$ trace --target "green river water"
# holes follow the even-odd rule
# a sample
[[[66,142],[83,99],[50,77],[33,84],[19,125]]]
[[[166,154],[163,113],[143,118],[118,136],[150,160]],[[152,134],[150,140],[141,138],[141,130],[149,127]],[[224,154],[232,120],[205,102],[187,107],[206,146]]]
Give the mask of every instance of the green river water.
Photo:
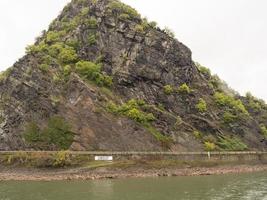
[[[238,174],[210,176],[186,177],[173,177],[151,178],[136,178],[112,180],[77,181],[65,181],[43,182],[21,181],[8,181],[0,182],[0,200],[223,200],[241,200],[245,199],[254,200],[267,200],[267,172],[262,173]]]

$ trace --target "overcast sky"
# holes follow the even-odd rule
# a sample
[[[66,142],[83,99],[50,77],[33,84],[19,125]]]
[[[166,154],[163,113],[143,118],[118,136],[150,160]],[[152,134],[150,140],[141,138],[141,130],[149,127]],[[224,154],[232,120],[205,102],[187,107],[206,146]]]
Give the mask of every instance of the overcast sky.
[[[194,60],[209,68],[223,79],[233,88],[243,94],[247,91],[251,91],[254,95],[267,100],[267,91],[265,88],[267,84],[267,11],[267,0],[163,0],[122,0],[127,3],[136,8],[143,16],[147,16],[149,20],[157,21],[161,27],[167,26],[173,30],[176,34],[177,39],[187,45],[192,51]],[[0,69],[3,70],[11,65],[24,54],[25,45],[33,43],[35,37],[39,35],[42,30],[47,28],[51,20],[55,18],[69,0],[0,0]]]

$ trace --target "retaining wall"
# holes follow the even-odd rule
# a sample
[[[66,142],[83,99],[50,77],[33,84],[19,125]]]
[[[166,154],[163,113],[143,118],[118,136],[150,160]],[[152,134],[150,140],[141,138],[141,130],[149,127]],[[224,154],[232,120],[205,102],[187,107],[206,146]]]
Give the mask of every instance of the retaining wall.
[[[184,162],[212,162],[220,164],[221,163],[231,163],[235,164],[250,163],[262,163],[267,164],[267,152],[89,152],[67,151],[65,152],[74,163],[78,163],[82,161],[94,161],[96,156],[112,156],[114,161],[135,160],[143,160],[147,161],[152,160],[172,160]],[[19,161],[27,162],[27,160],[32,160],[36,159],[43,160],[54,158],[58,156],[59,152],[45,151],[7,151],[5,152],[0,152],[0,161],[10,161],[15,159]]]

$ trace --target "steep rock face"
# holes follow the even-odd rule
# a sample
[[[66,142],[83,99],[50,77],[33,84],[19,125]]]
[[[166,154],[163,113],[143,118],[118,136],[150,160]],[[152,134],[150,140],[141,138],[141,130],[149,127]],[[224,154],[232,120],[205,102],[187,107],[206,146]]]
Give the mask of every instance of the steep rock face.
[[[49,30],[42,35],[24,57],[15,64],[0,84],[1,104],[0,150],[45,149],[60,149],[52,142],[45,146],[34,145],[25,139],[24,134],[28,123],[36,122],[40,129],[46,127],[51,116],[61,116],[71,127],[71,132],[75,135],[70,149],[78,150],[151,151],[161,151],[165,150],[178,151],[224,150],[266,149],[266,141],[261,129],[263,125],[267,125],[266,120],[252,118],[255,114],[253,110],[246,113],[240,103],[247,109],[249,100],[236,95],[221,103],[214,97],[216,93],[226,93],[220,89],[218,81],[214,84],[214,77],[205,72],[195,65],[191,58],[191,51],[184,45],[162,30],[143,19],[131,8],[116,1],[100,0],[96,1],[84,0],[74,0],[67,6],[56,20],[50,25]],[[112,86],[104,86],[100,82],[99,75],[85,75],[77,66],[78,61],[101,63],[101,80],[105,77],[113,77]],[[142,105],[132,104],[126,102],[133,99],[142,100]],[[265,104],[261,104],[261,116],[266,116],[267,110]],[[149,116],[154,119],[145,120],[140,119],[140,113]],[[207,107],[202,110],[198,107],[201,98]],[[108,109],[111,102],[119,111]],[[126,103],[130,108],[125,111]],[[75,49],[75,56],[71,55]],[[239,115],[236,111],[244,113]]]

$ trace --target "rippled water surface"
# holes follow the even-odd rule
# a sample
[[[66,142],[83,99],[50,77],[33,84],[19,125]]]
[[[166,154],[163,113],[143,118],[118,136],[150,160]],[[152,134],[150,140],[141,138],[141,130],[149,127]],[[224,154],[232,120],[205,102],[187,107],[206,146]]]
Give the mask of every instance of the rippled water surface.
[[[267,172],[262,173],[257,173],[233,175],[205,176],[191,177],[150,178],[110,180],[84,181],[67,181],[45,182],[30,182],[32,181],[20,182],[14,181],[0,182],[0,200],[177,200],[241,200],[245,199],[254,200],[267,200]]]

